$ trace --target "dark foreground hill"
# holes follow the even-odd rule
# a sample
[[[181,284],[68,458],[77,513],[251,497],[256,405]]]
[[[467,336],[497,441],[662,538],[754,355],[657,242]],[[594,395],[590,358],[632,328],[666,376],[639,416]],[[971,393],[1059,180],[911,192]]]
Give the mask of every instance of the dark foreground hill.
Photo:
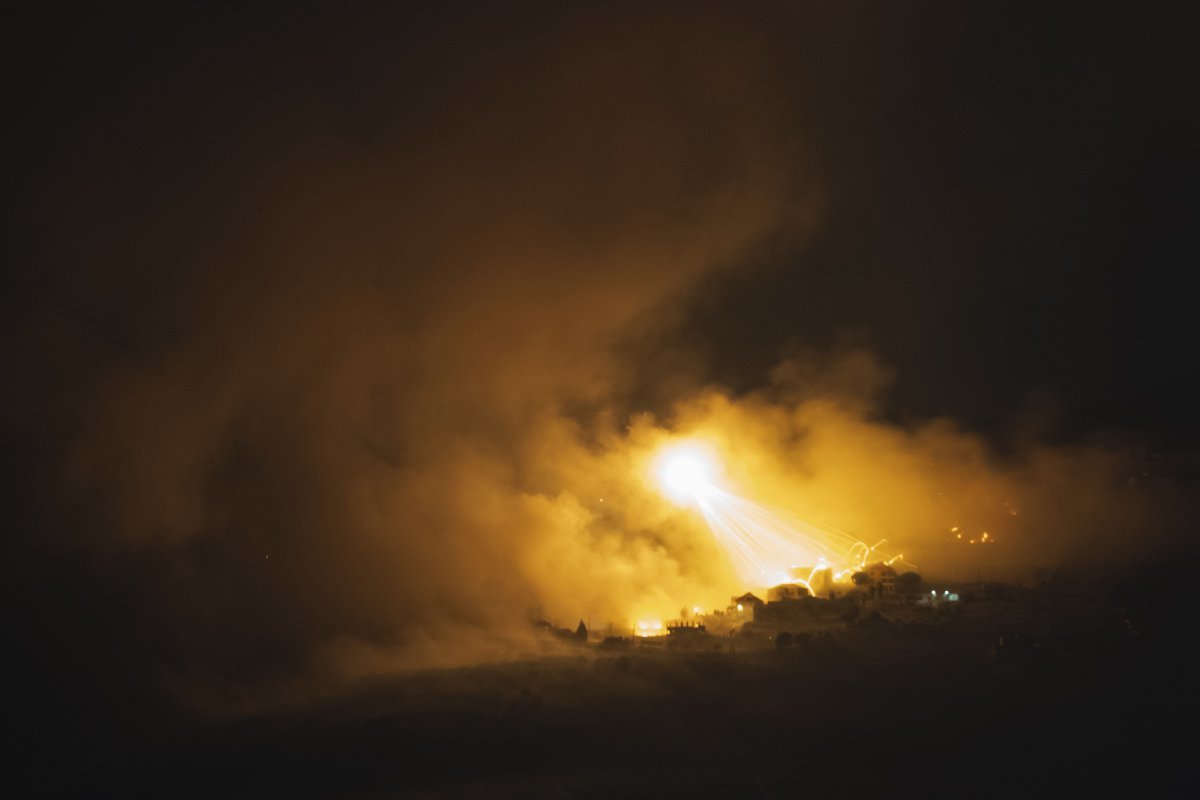
[[[1045,636],[1041,630],[1012,631],[1004,645],[954,626],[926,630],[903,625],[856,625],[837,635],[801,640],[785,649],[712,653],[579,648],[571,655],[373,680],[339,696],[264,715],[213,723],[171,718],[138,729],[91,752],[61,751],[37,767],[43,795],[96,796],[587,798],[618,797],[799,797],[816,793],[859,796],[1030,796],[1116,789],[1179,795],[1192,783],[1188,754],[1197,702],[1190,681],[1186,640],[1158,607],[1131,596],[1128,636]]]

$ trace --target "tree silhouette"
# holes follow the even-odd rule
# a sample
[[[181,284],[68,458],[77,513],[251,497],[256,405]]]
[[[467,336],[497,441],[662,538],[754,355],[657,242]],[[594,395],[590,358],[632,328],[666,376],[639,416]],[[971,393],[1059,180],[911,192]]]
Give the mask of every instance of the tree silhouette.
[[[922,578],[917,572],[909,571],[898,575],[895,580],[895,588],[897,592],[904,594],[914,594],[919,590],[922,583]]]

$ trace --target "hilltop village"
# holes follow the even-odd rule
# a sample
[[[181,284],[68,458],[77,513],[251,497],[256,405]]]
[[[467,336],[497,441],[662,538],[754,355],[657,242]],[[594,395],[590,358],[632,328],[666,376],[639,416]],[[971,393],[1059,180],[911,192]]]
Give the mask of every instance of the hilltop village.
[[[849,584],[813,581],[806,585],[793,581],[767,589],[763,598],[750,591],[731,598],[724,609],[683,608],[674,620],[640,622],[623,630],[614,626],[592,632],[582,619],[575,628],[559,628],[542,621],[538,626],[559,640],[604,651],[632,652],[747,653],[775,650],[840,647],[874,643],[905,646],[941,640],[1001,659],[1026,658],[1050,651],[1059,643],[1107,645],[1129,639],[1138,633],[1123,609],[1101,594],[1058,573],[1044,573],[1026,585],[986,582],[928,584],[916,572],[900,572],[882,562],[862,569]]]
[[[873,615],[882,618],[926,618],[951,611],[960,601],[960,593],[949,589],[925,588],[918,572],[898,573],[893,566],[879,562],[854,573],[849,582],[835,582],[831,570],[795,569],[792,580],[770,587],[763,598],[751,591],[732,597],[724,609],[681,608],[678,618],[664,622],[638,622],[627,637],[620,632],[608,632],[601,644],[611,647],[631,645],[643,648],[665,647],[704,650],[729,649],[777,646],[799,636],[830,635]]]

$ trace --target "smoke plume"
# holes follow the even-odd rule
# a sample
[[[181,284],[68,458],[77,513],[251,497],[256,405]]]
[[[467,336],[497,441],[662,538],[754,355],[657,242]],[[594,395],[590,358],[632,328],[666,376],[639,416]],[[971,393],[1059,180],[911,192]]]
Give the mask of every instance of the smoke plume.
[[[669,373],[654,378],[674,393],[653,415],[637,409],[638,343],[672,328],[698,281],[743,268],[749,254],[818,226],[822,186],[806,179],[810,146],[769,110],[781,82],[764,77],[791,48],[764,20],[698,11],[686,21],[640,9],[618,22],[600,14],[557,10],[523,22],[499,12],[468,22],[437,16],[385,26],[367,17],[335,31],[313,16],[275,29],[256,19],[209,51],[187,38],[193,25],[221,22],[173,16],[149,34],[112,33],[127,58],[100,48],[92,85],[71,74],[59,94],[82,98],[43,117],[51,134],[28,169],[31,201],[44,221],[28,234],[40,276],[5,331],[5,421],[27,474],[29,586],[78,610],[137,671],[199,693],[488,658],[515,651],[533,619],[618,625],[688,603],[719,604],[737,587],[720,552],[694,515],[665,503],[645,476],[649,457],[672,436],[701,435],[719,442],[732,481],[757,500],[877,540],[932,570],[971,569],[980,557],[950,531],[991,532],[999,564],[1053,564],[1088,537],[1137,527],[1144,508],[1117,490],[1113,458],[1097,451],[1037,449],[1007,462],[949,420],[904,427],[882,421],[887,373],[865,352],[817,364],[785,360],[757,392],[739,393]],[[848,81],[855,65],[829,55],[830,73]],[[802,107],[807,87],[789,82],[790,108]],[[808,39],[843,23],[813,19]]]

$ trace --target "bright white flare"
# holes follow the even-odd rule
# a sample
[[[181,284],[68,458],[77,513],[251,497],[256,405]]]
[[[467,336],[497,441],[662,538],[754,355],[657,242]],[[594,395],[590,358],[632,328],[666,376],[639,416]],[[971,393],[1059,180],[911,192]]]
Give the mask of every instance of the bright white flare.
[[[707,484],[706,472],[704,463],[698,459],[687,455],[680,455],[671,460],[666,466],[664,477],[667,484],[672,490],[680,493],[695,494],[700,492]]]
[[[662,489],[672,499],[682,504],[697,502],[705,494],[716,489],[713,483],[717,470],[715,456],[709,448],[697,442],[685,442],[666,448],[658,457],[655,471]]]
[[[728,556],[739,578],[748,586],[769,587],[784,583],[797,583],[813,591],[812,581],[817,574],[826,570],[834,581],[847,581],[851,574],[874,561],[897,561],[899,556],[890,559],[877,549],[884,541],[871,546],[849,534],[829,527],[815,525],[768,508],[727,491],[715,484],[719,462],[713,449],[697,441],[685,441],[665,448],[655,461],[655,473],[663,493],[679,504],[692,506],[700,511],[713,534]]]

